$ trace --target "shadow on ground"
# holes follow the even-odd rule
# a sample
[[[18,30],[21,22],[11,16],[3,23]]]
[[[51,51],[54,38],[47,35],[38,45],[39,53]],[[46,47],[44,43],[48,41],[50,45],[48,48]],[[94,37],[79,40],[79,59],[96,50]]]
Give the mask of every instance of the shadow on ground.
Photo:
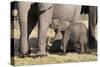
[[[11,38],[11,56],[18,56],[19,54],[20,41],[19,38]],[[48,47],[47,50],[48,52],[53,53],[57,53],[62,51],[61,48],[61,40],[60,39],[58,40],[52,41],[52,45],[50,46],[46,46]],[[29,46],[32,51],[32,53],[37,53],[38,49],[38,39],[36,38],[30,38],[29,41]],[[75,50],[71,42],[69,42],[66,52],[75,52]],[[97,52],[97,48],[93,48],[91,49],[93,52]],[[94,46],[96,45],[92,46],[92,47],[96,47]],[[69,44],[70,44],[70,45],[69,46]],[[91,47],[90,46],[90,48],[91,48]]]

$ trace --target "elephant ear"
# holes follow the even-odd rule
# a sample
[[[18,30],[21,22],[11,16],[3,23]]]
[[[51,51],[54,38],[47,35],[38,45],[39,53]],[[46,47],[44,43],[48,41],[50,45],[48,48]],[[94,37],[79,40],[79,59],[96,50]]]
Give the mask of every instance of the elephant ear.
[[[70,22],[68,21],[59,21],[58,31],[65,31],[67,29],[70,24]]]
[[[38,11],[44,11],[48,9],[53,6],[53,4],[47,3],[35,3],[36,8],[37,6]]]

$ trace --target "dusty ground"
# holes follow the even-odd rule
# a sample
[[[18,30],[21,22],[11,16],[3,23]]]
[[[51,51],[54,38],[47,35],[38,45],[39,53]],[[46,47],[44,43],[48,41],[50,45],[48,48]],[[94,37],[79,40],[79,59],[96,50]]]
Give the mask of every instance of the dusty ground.
[[[96,61],[97,60],[97,56],[93,54],[84,54],[70,53],[66,54],[66,56],[64,56],[53,54],[48,54],[48,56],[47,57],[39,58],[41,57],[37,58],[34,58],[36,59],[27,57],[25,58],[19,58],[17,57],[18,53],[19,42],[19,38],[20,34],[19,27],[17,27],[15,26],[14,30],[14,34],[13,32],[10,34],[15,35],[11,37],[14,38],[14,49],[15,55],[14,59],[13,57],[11,58],[15,61],[12,61],[14,65],[24,65],[39,64],[47,64],[50,63],[50,64],[54,63],[52,64],[57,63],[63,63],[72,62],[76,62],[91,61]],[[32,32],[29,39],[29,44],[32,48],[33,47],[37,46],[37,27],[35,27],[35,28]],[[81,22],[85,24],[88,29],[88,26],[87,21],[88,23],[87,18],[88,20],[87,15],[82,15],[81,18]],[[54,36],[54,30],[53,29],[49,29],[47,35],[47,37],[53,38]]]
[[[60,63],[64,63],[77,62],[84,62],[88,61],[86,62],[92,61],[96,61],[97,59],[96,55],[88,54],[80,54],[80,55],[76,53],[69,53],[65,56],[63,56],[52,54],[50,54],[46,57],[42,57],[44,58],[39,57],[34,59],[35,58],[28,58],[30,57],[22,58],[14,57],[15,62],[14,60],[15,65],[19,65],[17,66],[22,65],[32,65],[36,64],[34,65],[39,64],[55,64],[56,62],[56,64]]]

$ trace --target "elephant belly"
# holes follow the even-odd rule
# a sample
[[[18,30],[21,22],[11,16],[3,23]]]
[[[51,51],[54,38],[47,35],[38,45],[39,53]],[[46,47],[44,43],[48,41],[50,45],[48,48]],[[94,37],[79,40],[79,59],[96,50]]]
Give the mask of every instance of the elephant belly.
[[[76,7],[76,5],[66,5],[58,4],[54,6],[53,15],[53,19],[57,19],[62,20],[71,21],[74,15]]]

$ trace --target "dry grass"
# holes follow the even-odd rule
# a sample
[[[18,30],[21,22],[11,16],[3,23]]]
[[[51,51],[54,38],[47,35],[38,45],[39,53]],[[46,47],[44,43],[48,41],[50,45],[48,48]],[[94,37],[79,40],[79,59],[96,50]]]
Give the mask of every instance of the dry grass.
[[[14,57],[14,61],[15,59],[14,64],[18,66],[21,65],[28,65],[41,64],[49,64],[62,63],[66,63],[75,62],[79,62],[92,61],[96,61],[97,59],[96,55],[88,54],[81,54],[73,53],[69,53],[65,56],[58,55],[52,54],[54,55],[51,54],[46,57],[42,57],[41,59],[41,57],[35,58],[28,58],[30,57],[22,58]]]

